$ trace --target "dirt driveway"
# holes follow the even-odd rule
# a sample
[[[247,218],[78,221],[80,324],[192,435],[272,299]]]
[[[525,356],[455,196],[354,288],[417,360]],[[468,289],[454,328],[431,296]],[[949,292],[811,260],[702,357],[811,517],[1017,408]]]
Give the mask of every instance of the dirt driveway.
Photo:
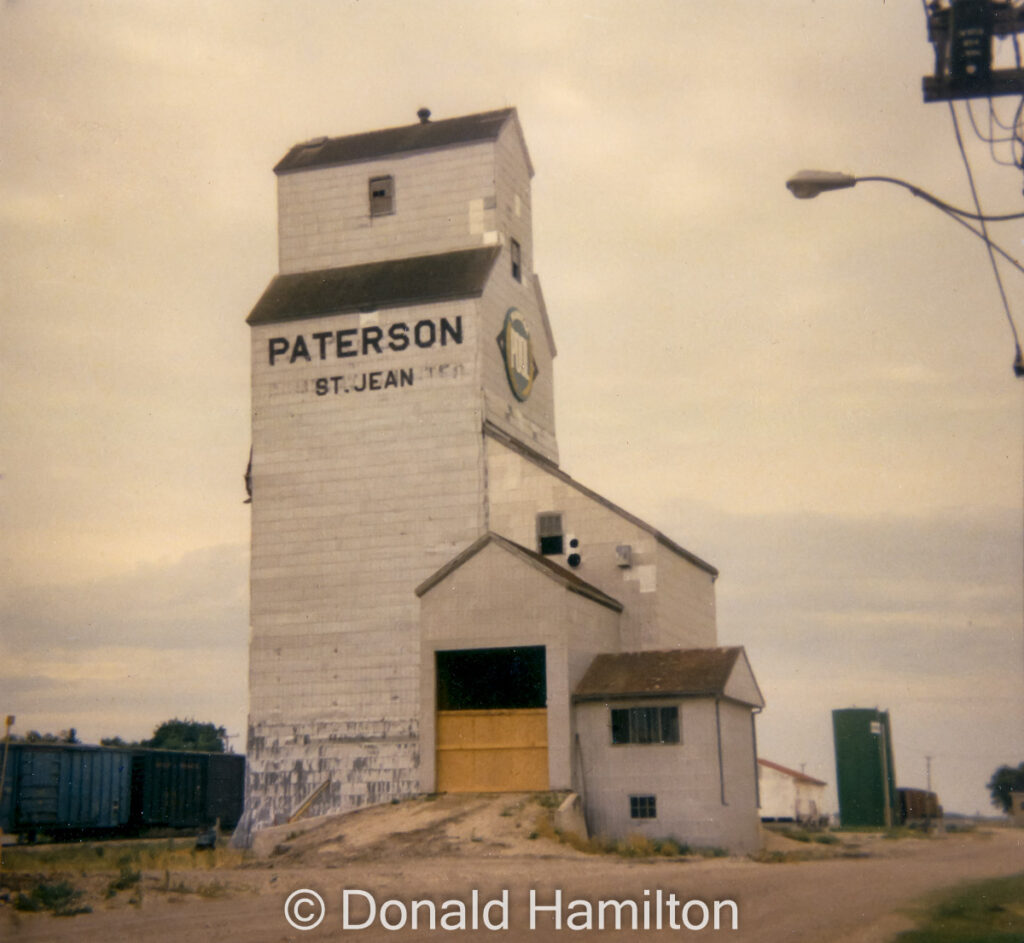
[[[0,937],[22,941],[173,941],[177,943],[275,943],[348,939],[371,942],[431,939],[514,940],[560,943],[573,939],[657,940],[694,936],[777,943],[881,943],[912,924],[904,912],[927,892],[966,881],[1024,871],[1024,831],[1000,829],[926,839],[884,840],[876,836],[844,837],[841,847],[808,846],[789,841],[775,858],[811,853],[836,856],[768,863],[744,858],[630,858],[586,854],[534,834],[520,807],[513,813],[489,800],[447,808],[404,805],[402,810],[322,822],[299,837],[290,832],[269,857],[199,874],[145,874],[139,901],[95,899],[94,913],[65,918],[0,910]],[[285,901],[300,888],[318,892],[327,909],[321,924],[308,931],[294,930],[285,919]],[[467,929],[410,929],[413,900],[432,900],[437,923],[447,914],[448,927],[456,927],[464,912]],[[367,929],[342,928],[344,890],[350,892],[350,924],[368,919],[367,896],[378,910]],[[182,882],[213,879],[217,894],[173,893]],[[713,930],[713,901],[734,900],[739,927],[731,930],[731,906],[719,910],[722,929]],[[536,909],[531,930],[531,889],[537,905],[552,907],[561,891],[561,929],[557,929],[555,911]],[[632,902],[605,908],[606,929],[597,929],[601,901]],[[299,923],[315,916],[308,901],[294,913]],[[473,891],[478,892],[477,929],[471,929]],[[405,928],[388,930],[381,923],[400,924],[405,914]],[[426,924],[430,909],[424,904],[417,913]],[[485,918],[508,929],[486,930]],[[706,913],[710,924],[702,930],[686,928],[699,925]],[[614,930],[617,908],[626,924]],[[634,904],[640,928],[630,927]]]

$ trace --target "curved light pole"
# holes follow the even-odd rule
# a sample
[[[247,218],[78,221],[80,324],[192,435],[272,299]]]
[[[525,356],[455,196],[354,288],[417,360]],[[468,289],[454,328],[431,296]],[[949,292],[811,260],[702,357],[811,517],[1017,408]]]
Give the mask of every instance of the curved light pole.
[[[974,213],[955,207],[922,189],[902,179],[882,175],[856,176],[839,172],[812,170],[801,170],[792,176],[785,184],[797,199],[811,199],[823,192],[831,190],[850,188],[861,182],[882,182],[899,186],[946,212],[964,218],[989,222],[997,222],[1024,219],[1024,212],[1000,215],[986,215]]]
[[[826,191],[851,188],[862,182],[883,182],[901,187],[939,209],[978,238],[982,240],[990,250],[998,254],[1024,275],[1024,266],[1000,246],[991,240],[985,232],[970,225],[966,220],[975,220],[983,222],[999,222],[1020,219],[1024,219],[1024,212],[992,216],[968,212],[951,205],[905,180],[881,175],[859,176],[838,172],[814,170],[801,170],[786,181],[787,188],[797,199],[811,199]],[[1016,376],[1024,379],[1024,357],[1014,324],[1010,319],[1010,325],[1014,338],[1016,353],[1013,369]]]

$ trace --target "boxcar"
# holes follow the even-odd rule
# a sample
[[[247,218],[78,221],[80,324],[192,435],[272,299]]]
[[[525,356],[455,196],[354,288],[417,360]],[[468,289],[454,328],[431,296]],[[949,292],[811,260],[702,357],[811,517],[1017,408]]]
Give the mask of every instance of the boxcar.
[[[910,825],[930,824],[942,818],[943,811],[936,794],[926,790],[910,788],[899,788],[898,797],[901,824]]]
[[[234,828],[242,813],[244,798],[245,757],[240,755],[137,749],[122,749],[72,744],[7,744],[7,759],[0,797],[0,829],[32,841],[40,832],[54,839],[136,833],[150,828],[205,829],[220,821],[221,828]],[[0,763],[4,750],[0,743]]]
[[[0,826],[4,831],[32,838],[39,831],[55,837],[75,834],[120,831],[128,825],[131,812],[131,755],[125,751],[85,745],[13,743],[6,745],[7,755],[3,787],[0,791]],[[5,747],[0,744],[0,764]]]
[[[244,795],[245,757],[239,755],[153,750],[137,750],[132,754],[132,786],[131,823],[138,828],[188,828],[213,826],[218,819],[223,828],[234,828],[241,814]]]

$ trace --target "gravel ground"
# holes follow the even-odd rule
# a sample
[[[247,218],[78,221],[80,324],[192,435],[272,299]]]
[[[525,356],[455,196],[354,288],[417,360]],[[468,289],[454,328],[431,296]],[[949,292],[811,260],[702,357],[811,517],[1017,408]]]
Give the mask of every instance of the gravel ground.
[[[577,939],[658,940],[679,937],[716,937],[765,943],[883,943],[912,923],[908,915],[925,894],[960,883],[1024,871],[1024,830],[994,828],[963,834],[889,840],[870,834],[843,834],[841,844],[816,846],[771,835],[761,861],[744,858],[630,858],[585,853],[535,833],[539,809],[526,797],[503,796],[417,801],[280,829],[261,837],[260,854],[213,869],[145,873],[137,886],[106,897],[110,875],[68,875],[94,912],[72,917],[18,913],[9,905],[0,906],[0,937],[20,941],[152,941],[242,943],[352,939],[370,942],[430,939],[564,941]],[[483,904],[507,894],[507,909],[495,904],[487,913],[494,923],[507,922],[508,929],[410,929],[408,916],[412,900],[433,900],[437,917],[456,924],[464,907],[470,925],[474,890],[479,898],[478,923],[483,921]],[[307,887],[325,900],[326,914],[318,927],[302,932],[289,926],[283,909],[290,893]],[[367,929],[342,928],[343,891],[363,891],[374,901],[379,914]],[[562,926],[556,929],[553,912],[538,910],[531,930],[530,890],[540,905],[552,905],[560,890]],[[601,901],[623,902],[624,928],[614,929],[615,908],[605,907],[606,929],[597,929]],[[693,929],[716,902],[729,900],[720,910],[721,929]],[[366,897],[350,893],[352,923],[367,917]],[[32,874],[4,871],[5,881],[31,883]],[[381,925],[381,911],[393,925],[406,913],[406,927],[390,931]],[[632,929],[630,901],[636,905],[640,928]],[[643,928],[644,903],[651,909],[647,930]],[[738,915],[738,930],[730,928],[733,911]],[[313,912],[303,903],[298,918]]]

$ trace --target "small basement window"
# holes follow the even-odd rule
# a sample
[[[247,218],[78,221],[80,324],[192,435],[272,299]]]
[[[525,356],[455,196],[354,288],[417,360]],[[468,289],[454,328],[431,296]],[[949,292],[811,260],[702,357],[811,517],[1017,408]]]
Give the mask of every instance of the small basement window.
[[[670,707],[637,707],[611,710],[612,744],[680,743],[678,707]]]
[[[510,244],[512,275],[515,280],[522,282],[522,271],[521,248],[519,242],[513,238]]]
[[[537,515],[537,532],[539,552],[543,555],[561,555],[564,551],[564,537],[561,513],[542,513]]]
[[[630,805],[630,817],[634,819],[653,819],[657,817],[656,802],[656,796],[652,795],[638,795],[629,797]]]
[[[394,178],[389,176],[370,178],[369,183],[369,204],[371,217],[394,214]]]

